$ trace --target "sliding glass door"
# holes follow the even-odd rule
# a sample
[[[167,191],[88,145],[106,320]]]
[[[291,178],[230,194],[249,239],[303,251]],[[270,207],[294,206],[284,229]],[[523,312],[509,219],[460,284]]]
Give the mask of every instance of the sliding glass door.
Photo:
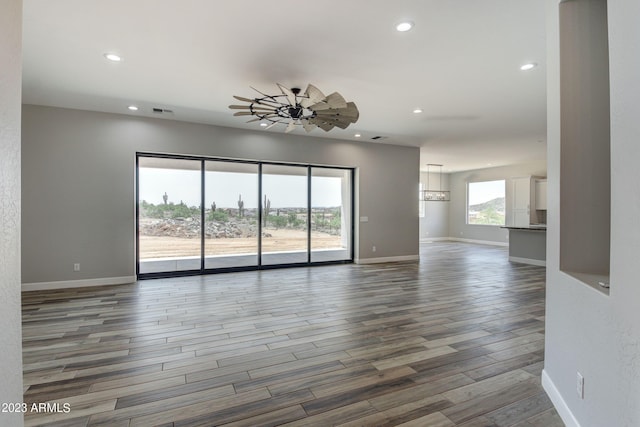
[[[205,262],[204,268],[209,269],[258,266],[258,238],[259,232],[258,221],[259,217],[258,206],[258,165],[241,163],[214,161],[205,161]]]
[[[351,190],[352,184],[350,170],[327,168],[311,168],[311,233],[310,237],[311,249],[311,262],[319,262],[343,260],[351,258],[352,202]]]
[[[266,268],[328,262],[351,262],[353,258],[353,169],[264,162],[201,158],[192,156],[176,156],[141,153],[137,157],[137,265],[139,278]]]
[[[262,236],[262,264],[266,265],[281,264],[304,263],[308,261],[308,167],[298,166],[268,165],[263,165],[262,172],[263,231]]]
[[[201,211],[200,207],[201,193],[201,162],[196,160],[144,157],[139,157],[138,162],[138,246],[139,274],[196,270],[201,269]]]

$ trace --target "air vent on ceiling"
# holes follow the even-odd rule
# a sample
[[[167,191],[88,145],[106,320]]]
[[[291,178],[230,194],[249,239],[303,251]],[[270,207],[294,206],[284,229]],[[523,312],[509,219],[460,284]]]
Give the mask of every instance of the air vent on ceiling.
[[[385,139],[388,137],[384,136],[375,136],[370,139],[374,140],[378,140]]]
[[[153,107],[153,112],[159,114],[173,114],[173,110],[163,108],[159,108],[155,107],[154,109]]]

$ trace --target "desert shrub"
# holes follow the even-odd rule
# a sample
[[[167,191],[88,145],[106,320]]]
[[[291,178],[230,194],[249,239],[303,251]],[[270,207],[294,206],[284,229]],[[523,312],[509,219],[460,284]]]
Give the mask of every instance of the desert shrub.
[[[156,218],[197,218],[200,214],[200,209],[196,207],[188,207],[184,202],[177,205],[172,203],[166,204],[155,205],[142,200],[141,205],[141,213],[143,217]]]
[[[215,210],[217,211],[210,211],[208,218],[211,221],[223,222],[227,222],[229,221],[229,217],[228,213],[225,212],[220,210]]]
[[[295,228],[302,226],[304,223],[304,221],[298,218],[296,213],[289,213],[287,219],[287,221],[290,227]]]
[[[169,210],[171,218],[194,218],[200,216],[200,209],[196,207],[188,207],[185,203],[181,203],[177,205],[165,205],[173,208]]]
[[[286,227],[288,222],[288,218],[283,216],[268,215],[268,223],[270,223],[277,228],[284,228]]]

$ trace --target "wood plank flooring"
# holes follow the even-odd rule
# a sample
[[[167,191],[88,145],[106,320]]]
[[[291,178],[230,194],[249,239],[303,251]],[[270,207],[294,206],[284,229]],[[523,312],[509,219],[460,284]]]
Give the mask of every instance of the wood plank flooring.
[[[550,427],[564,426],[539,384],[544,352],[544,268],[508,262],[506,248],[448,242],[422,244],[420,263],[327,266],[142,281],[131,285],[23,293],[24,401],[28,404],[49,402],[49,409],[25,413],[26,426],[329,426],[485,426]]]

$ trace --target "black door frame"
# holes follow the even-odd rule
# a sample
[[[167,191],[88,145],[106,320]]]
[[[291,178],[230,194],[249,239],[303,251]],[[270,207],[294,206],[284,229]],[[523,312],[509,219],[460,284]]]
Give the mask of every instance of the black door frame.
[[[355,168],[351,167],[322,165],[267,161],[243,160],[227,158],[169,154],[148,152],[136,152],[135,167],[135,200],[136,232],[135,236],[136,250],[136,275],[139,280],[169,277],[178,277],[244,271],[250,271],[307,266],[313,266],[343,264],[353,263],[355,250]],[[140,237],[139,162],[143,158],[157,158],[200,161],[201,183],[201,204],[200,209],[201,223],[200,244],[201,248],[200,261],[200,269],[191,270],[145,273],[140,273]],[[258,231],[257,262],[256,266],[244,266],[207,269],[205,265],[205,165],[206,161],[215,161],[233,163],[254,164],[258,166]],[[307,171],[307,261],[303,262],[262,265],[262,228],[263,220],[262,191],[262,165],[292,166],[306,167]],[[344,260],[316,261],[311,260],[311,211],[312,169],[335,169],[349,171],[350,179],[350,245],[349,258]]]

